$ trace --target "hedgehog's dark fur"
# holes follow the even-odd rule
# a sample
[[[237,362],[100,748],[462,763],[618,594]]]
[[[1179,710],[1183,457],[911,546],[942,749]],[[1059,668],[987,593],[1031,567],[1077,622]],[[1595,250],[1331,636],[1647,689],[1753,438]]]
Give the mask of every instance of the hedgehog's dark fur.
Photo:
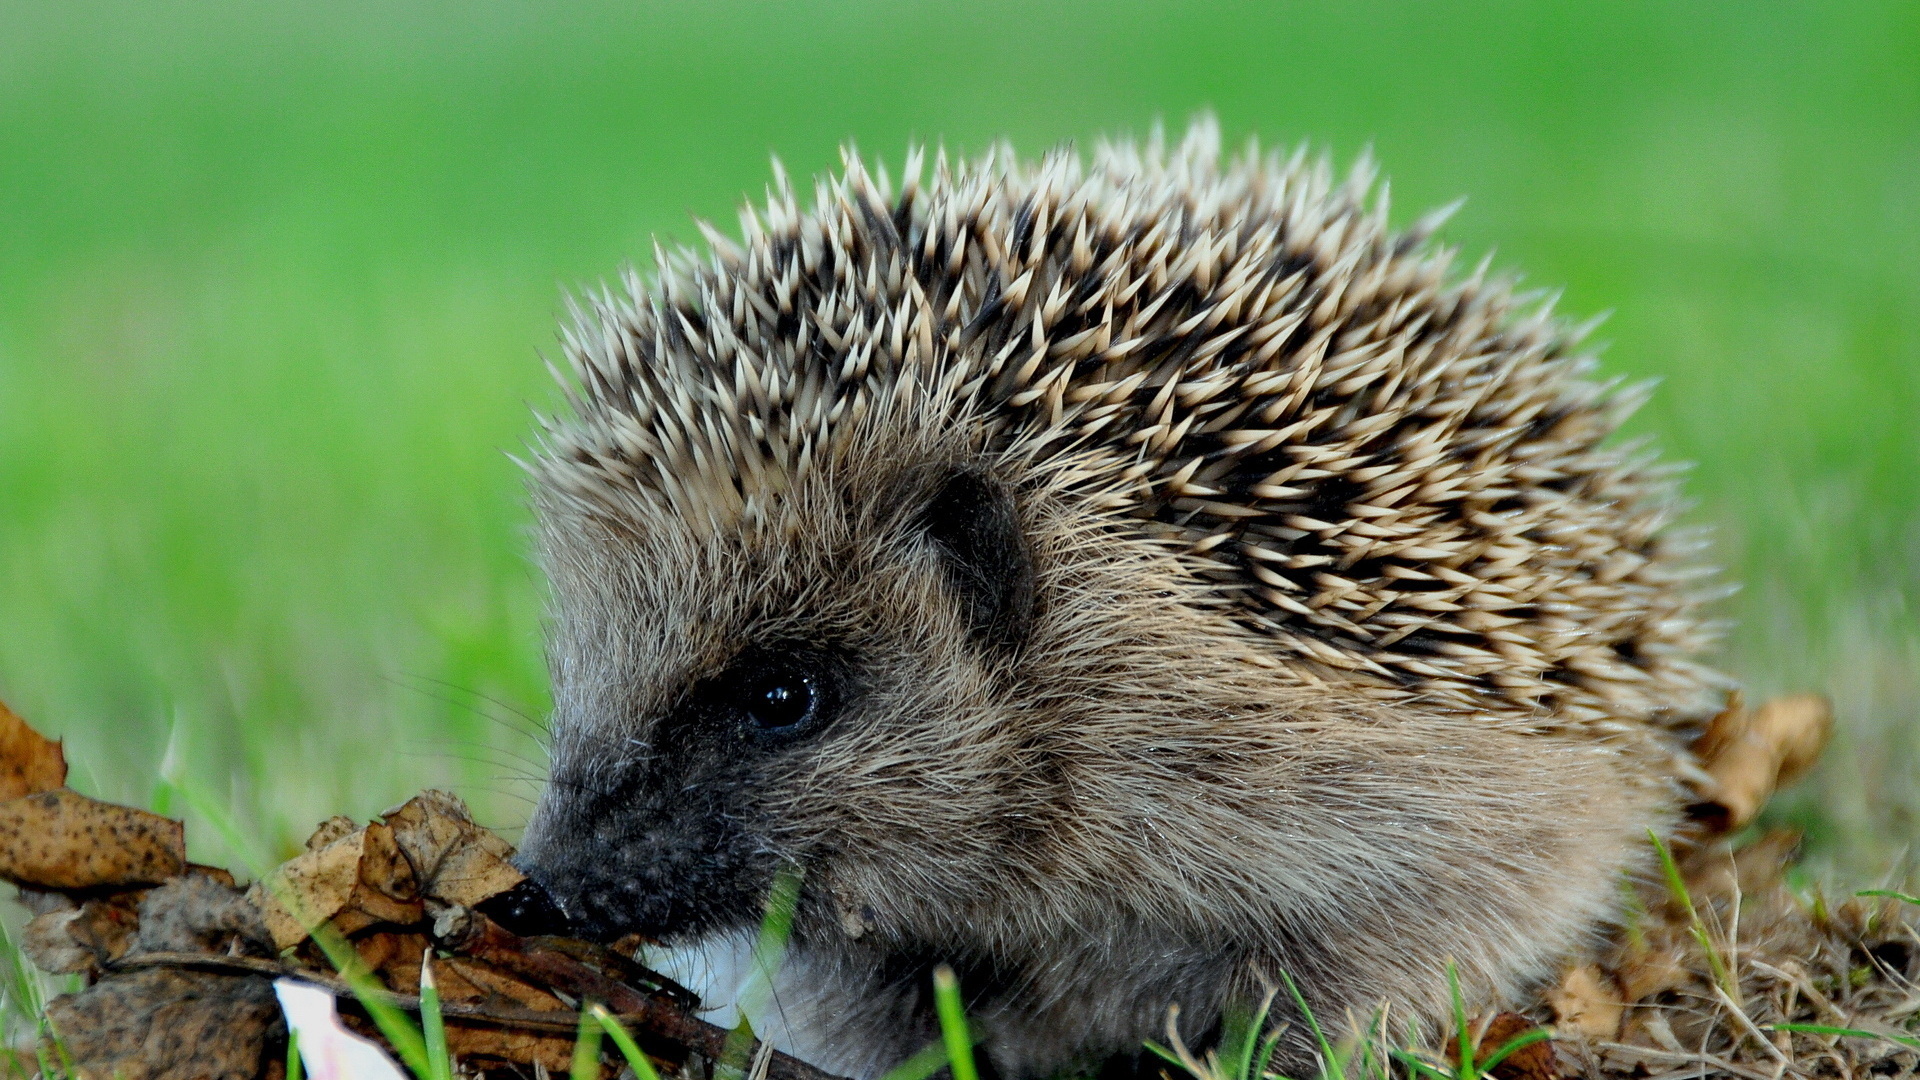
[[[1580,334],[1483,273],[1450,282],[1451,254],[1426,245],[1434,220],[1392,235],[1366,168],[1336,185],[1326,164],[1250,153],[1221,168],[1215,128],[1203,121],[1176,152],[1121,143],[1024,166],[1004,150],[921,181],[917,152],[898,191],[851,156],[804,214],[784,180],[736,244],[708,231],[713,259],[663,255],[658,281],[597,299],[567,335],[573,415],[550,424],[532,470],[555,606],[554,779],[527,834],[526,865],[589,926],[711,946],[750,927],[778,865],[806,875],[775,1027],[822,1066],[872,1076],[932,1038],[925,973],[943,959],[961,971],[990,1059],[1004,1077],[1036,1076],[1135,1051],[1177,1001],[1194,1036],[1284,969],[1323,1013],[1435,1014],[1449,957],[1478,991],[1506,995],[1582,945],[1608,913],[1646,827],[1669,821],[1686,764],[1680,736],[1713,707],[1717,677],[1690,662],[1704,636],[1661,472],[1604,440],[1632,407],[1571,352]],[[774,728],[754,703],[785,685],[820,710]]]

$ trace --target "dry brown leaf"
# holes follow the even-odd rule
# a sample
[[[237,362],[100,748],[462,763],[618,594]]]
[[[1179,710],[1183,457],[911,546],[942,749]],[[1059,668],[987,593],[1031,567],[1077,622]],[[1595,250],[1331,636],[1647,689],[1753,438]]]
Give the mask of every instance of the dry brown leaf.
[[[422,933],[385,931],[366,935],[353,943],[363,962],[391,989],[399,993],[417,994],[420,986],[420,970],[422,957],[431,944],[430,939]]]
[[[63,787],[68,773],[61,742],[46,739],[0,701],[0,803]]]
[[[189,874],[209,879],[229,889],[237,888],[237,881],[230,871],[223,868],[199,864],[189,863],[187,869]]]
[[[1680,867],[1688,892],[1696,905],[1716,901],[1731,902],[1737,897],[1752,897],[1780,886],[1786,868],[1794,863],[1801,843],[1801,835],[1795,830],[1773,829],[1755,838],[1735,851],[1725,842],[1704,844],[1681,854]]]
[[[310,926],[329,921],[343,934],[352,934],[371,926],[388,923],[402,925],[418,922],[425,914],[416,894],[411,867],[402,855],[388,826],[377,823],[346,834],[284,863],[251,889],[247,897],[263,911],[276,948],[285,949],[306,938]],[[322,824],[322,830],[330,830],[331,822]]]
[[[284,949],[308,937],[308,928],[330,919],[345,907],[357,884],[361,846],[346,837],[285,862],[247,892],[248,898],[262,910],[277,949]]]
[[[1681,947],[1666,945],[1635,950],[1619,965],[1615,974],[1622,1000],[1628,1004],[1637,1003],[1659,993],[1685,985],[1692,978]]]
[[[356,834],[361,846],[357,885],[342,912],[335,916],[335,926],[344,933],[351,933],[369,926],[384,924],[406,925],[418,922],[425,916],[412,869],[395,842],[392,829],[377,821]],[[348,837],[339,842],[353,843],[353,837]]]
[[[1561,1074],[1549,1039],[1518,1048],[1492,1067],[1488,1074],[1500,1080],[1561,1080]],[[1537,1023],[1522,1015],[1511,1012],[1502,1012],[1471,1028],[1479,1033],[1472,1052],[1476,1060],[1484,1060],[1497,1053],[1510,1042],[1538,1028]],[[1446,1056],[1457,1063],[1462,1057],[1457,1036],[1447,1041]]]
[[[575,1039],[565,1035],[519,1031],[469,1023],[449,1017],[446,1028],[449,1051],[464,1065],[471,1067],[478,1064],[505,1063],[520,1065],[541,1065],[551,1074],[564,1075],[571,1067]]]
[[[1749,712],[1736,694],[1694,745],[1694,751],[1712,782],[1704,804],[1712,809],[1713,824],[1727,832],[1748,824],[1777,789],[1802,775],[1817,759],[1832,729],[1831,705],[1819,695],[1803,694],[1775,699]]]
[[[526,877],[508,861],[513,851],[505,841],[474,823],[463,800],[445,791],[429,790],[382,815],[416,874],[421,895],[446,903],[470,908],[521,883]]]
[[[436,959],[432,965],[436,982],[443,1000],[472,1002],[489,1001],[513,1005],[539,1011],[564,1011],[570,1007],[556,996],[483,961],[468,957],[455,956],[447,959]]]
[[[224,956],[268,957],[274,954],[271,937],[261,912],[247,897],[217,876],[192,872],[146,892],[138,907],[138,933],[132,948],[133,953],[208,953]]]
[[[124,893],[116,896],[90,899],[79,907],[41,915],[30,921],[23,930],[20,947],[36,965],[51,973],[93,973],[126,954],[139,928],[137,909],[140,893]]]
[[[279,1022],[279,1010],[269,979],[166,968],[150,968],[112,975],[82,992],[57,998],[48,1005],[47,1014],[64,1050],[75,1064],[75,1076],[87,1080],[257,1080],[271,1059],[269,1034]]]
[[[53,889],[77,889],[157,884],[182,873],[186,866],[183,824],[139,809],[100,802],[63,787],[0,804],[0,876],[15,883]]]
[[[20,950],[37,966],[48,973],[59,974],[85,973],[92,970],[96,962],[92,951],[79,943],[69,927],[81,917],[81,909],[75,908],[38,916],[28,922],[21,931]]]
[[[354,832],[359,827],[352,818],[342,815],[336,815],[319,824],[305,842],[305,850],[310,851],[317,851]]]
[[[1754,896],[1778,887],[1783,883],[1786,870],[1798,862],[1803,837],[1797,829],[1772,829],[1738,849],[1734,854],[1737,883],[1744,896]]]
[[[1555,1027],[1562,1032],[1576,1033],[1589,1038],[1605,1040],[1615,1038],[1625,1010],[1613,981],[1595,965],[1586,965],[1568,970],[1557,986],[1547,992],[1547,1000],[1553,1011]]]
[[[397,901],[406,902],[417,900],[420,895],[417,878],[409,861],[400,848],[392,828],[382,822],[368,824],[364,832],[364,853],[360,870],[360,880],[384,896]]]

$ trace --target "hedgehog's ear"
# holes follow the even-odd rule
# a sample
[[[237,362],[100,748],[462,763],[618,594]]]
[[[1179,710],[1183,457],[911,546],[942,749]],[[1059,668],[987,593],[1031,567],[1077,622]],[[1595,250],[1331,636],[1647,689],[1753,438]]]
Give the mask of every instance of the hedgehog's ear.
[[[943,560],[948,587],[965,612],[974,638],[990,648],[1009,652],[1023,642],[1032,619],[1034,603],[1034,573],[1028,546],[1022,533],[1011,492],[988,474],[956,467],[933,474],[917,519],[918,527],[935,546]]]

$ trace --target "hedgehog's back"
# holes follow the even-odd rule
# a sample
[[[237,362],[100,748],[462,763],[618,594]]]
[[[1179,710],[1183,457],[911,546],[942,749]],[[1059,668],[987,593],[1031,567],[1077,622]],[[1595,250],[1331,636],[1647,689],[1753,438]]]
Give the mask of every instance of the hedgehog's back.
[[[587,513],[666,513],[715,520],[754,513],[903,393],[923,395],[1014,470],[1164,542],[1248,630],[1310,677],[1361,685],[1378,697],[1538,718],[1540,726],[1602,732],[1688,725],[1711,709],[1716,677],[1690,660],[1705,644],[1690,543],[1667,527],[1673,504],[1663,472],[1628,450],[1603,445],[1639,399],[1590,379],[1592,360],[1573,354],[1581,333],[1485,273],[1450,281],[1451,252],[1425,243],[1437,218],[1394,236],[1366,165],[1337,185],[1326,162],[1248,153],[1220,167],[1217,129],[1202,121],[1179,148],[1102,146],[1088,169],[1069,151],[1030,167],[1003,151],[950,168],[942,155],[924,187],[917,152],[899,191],[851,157],[804,214],[783,180],[762,214],[744,212],[744,246],[710,234],[712,263],[675,254],[652,286],[630,277],[628,300],[603,297],[568,337],[580,389],[576,417],[552,425],[540,468],[551,489]]]

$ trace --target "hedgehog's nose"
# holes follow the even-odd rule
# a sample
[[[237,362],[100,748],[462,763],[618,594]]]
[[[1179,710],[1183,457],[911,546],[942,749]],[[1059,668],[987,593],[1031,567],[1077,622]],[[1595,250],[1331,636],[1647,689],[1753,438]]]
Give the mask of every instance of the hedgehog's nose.
[[[534,878],[529,877],[514,888],[490,898],[477,905],[476,910],[509,932],[520,936],[565,935],[574,932],[575,926],[559,900]]]

